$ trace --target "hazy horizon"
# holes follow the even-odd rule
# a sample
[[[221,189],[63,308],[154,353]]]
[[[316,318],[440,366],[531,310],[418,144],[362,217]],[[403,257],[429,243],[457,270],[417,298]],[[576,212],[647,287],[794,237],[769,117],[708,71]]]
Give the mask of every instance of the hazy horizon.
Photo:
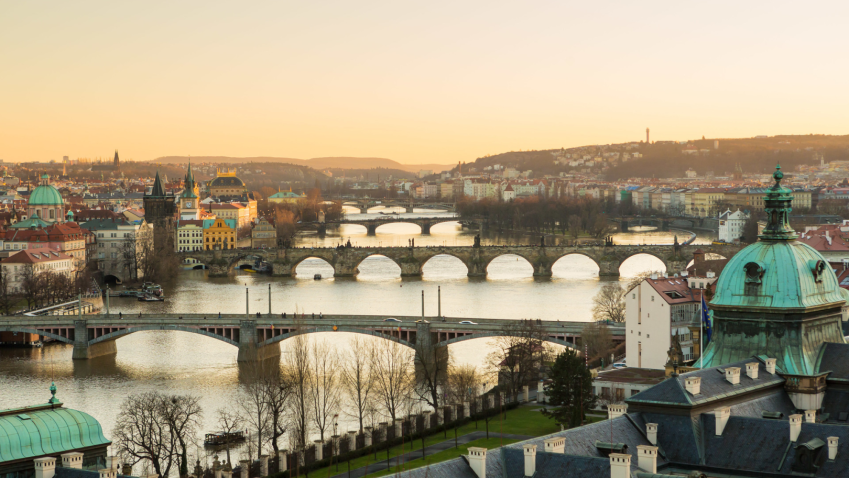
[[[680,3],[514,2],[254,2],[246,4],[212,1],[124,3],[97,0],[73,2],[6,2],[0,5],[0,87],[5,94],[0,119],[0,159],[13,162],[59,160],[64,156],[109,159],[116,147],[123,158],[144,161],[163,156],[373,157],[391,159],[403,164],[450,164],[508,151],[639,141],[650,126],[653,140],[812,133],[843,134],[849,130],[849,98],[844,91],[847,66],[839,59],[849,44],[842,22],[849,10],[846,3],[746,2]]]

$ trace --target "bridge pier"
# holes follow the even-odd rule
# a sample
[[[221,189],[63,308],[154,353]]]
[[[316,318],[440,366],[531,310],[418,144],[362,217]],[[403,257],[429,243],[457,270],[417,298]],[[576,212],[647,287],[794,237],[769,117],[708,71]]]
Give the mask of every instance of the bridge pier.
[[[680,260],[666,260],[665,263],[667,274],[672,275],[680,272],[686,269],[687,262]]]
[[[401,277],[418,277],[422,276],[422,264],[413,258],[403,258],[398,264],[401,269]]]
[[[272,265],[272,276],[276,276],[291,277],[294,273],[292,265],[288,263],[284,263],[274,262]]]
[[[629,221],[626,219],[622,219],[620,222],[620,232],[628,232],[629,230]]]
[[[599,276],[606,278],[615,278],[620,276],[619,269],[621,262],[617,261],[598,261],[599,271]]]
[[[378,226],[377,224],[368,224],[366,225],[367,229],[367,236],[375,236],[376,234],[376,230]]]
[[[367,214],[368,212],[368,207],[359,207],[360,214]]]
[[[414,207],[410,206],[406,207],[405,208],[405,212],[408,213],[413,213],[414,211]]]
[[[230,270],[227,264],[212,263],[207,265],[209,270],[208,277],[226,277],[230,274]]]
[[[430,234],[431,230],[432,223],[426,222],[425,222],[420,225],[422,234]]]
[[[280,347],[279,343],[263,346],[259,346],[258,341],[256,321],[244,320],[240,322],[239,337],[239,346],[237,360],[239,362],[261,361],[275,357],[280,356]]]
[[[72,355],[72,359],[77,360],[84,360],[100,356],[115,354],[117,353],[116,341],[112,340],[89,345],[87,323],[85,320],[74,320],[74,334],[75,340]]]

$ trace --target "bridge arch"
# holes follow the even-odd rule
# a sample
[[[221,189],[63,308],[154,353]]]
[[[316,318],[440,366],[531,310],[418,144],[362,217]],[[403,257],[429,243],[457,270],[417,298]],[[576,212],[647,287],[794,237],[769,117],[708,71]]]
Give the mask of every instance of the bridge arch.
[[[247,258],[251,257],[255,258],[259,258],[265,261],[269,260],[266,253],[258,252],[250,252],[238,253],[238,254],[231,256],[224,258],[229,261],[226,270],[228,274],[232,273],[236,267],[239,262]]]
[[[88,343],[90,346],[98,343],[116,340],[127,335],[137,332],[159,330],[187,332],[205,336],[216,339],[237,347],[240,345],[237,341],[197,328],[160,324],[162,325],[147,325],[127,328],[118,330],[89,341]]]
[[[638,251],[622,257],[621,256],[619,265],[620,275],[621,275],[622,268],[629,260],[634,258],[638,256],[649,256],[661,262],[663,267],[663,270],[666,271],[668,267],[668,261],[663,257],[655,253],[647,251]],[[639,272],[644,272],[650,270],[657,270],[653,267]],[[628,269],[626,266],[626,270]]]
[[[391,221],[387,221],[382,223],[378,223],[374,228],[376,234],[379,229],[383,227],[388,225],[399,224],[405,224],[414,225],[419,227],[419,234],[424,234],[425,228],[423,225],[418,223],[413,220],[395,220]]]
[[[39,335],[45,337],[50,338],[57,341],[70,344],[74,344],[74,340],[55,334],[46,332],[41,330],[22,327],[3,327],[0,331],[7,332],[27,333],[32,334]]]
[[[319,326],[302,329],[297,331],[279,335],[258,344],[261,347],[278,343],[301,334],[307,334],[327,332],[329,333],[340,332],[353,333],[371,336],[393,341],[410,348],[415,348],[415,345],[408,341],[373,330],[336,325],[336,330],[333,330],[334,325],[328,325],[326,326]]]
[[[492,274],[489,268],[494,260],[504,257],[509,256],[514,256],[523,259],[530,267],[535,273],[536,269],[534,260],[530,258],[523,254],[512,251],[506,251],[503,253],[493,255],[484,259],[485,262],[482,266],[482,270],[488,275]]]
[[[292,264],[291,269],[291,273],[293,276],[297,276],[297,268],[305,261],[311,259],[315,259],[321,261],[331,268],[335,275],[335,268],[333,263],[327,258],[320,255],[307,255],[297,260]]]
[[[568,272],[563,276],[572,278],[593,279],[597,277],[601,269],[600,265],[596,259],[587,253],[578,251],[574,252],[569,252],[558,257],[551,263],[552,272],[559,263],[561,268],[571,259],[577,259],[582,262],[590,261],[597,269],[587,271],[583,268],[584,264],[581,264],[577,267],[571,267]],[[564,258],[566,260],[561,262]]]
[[[422,271],[424,271],[424,267],[433,259],[440,256],[446,257],[450,257],[456,259],[465,266],[466,269],[465,274],[468,274],[471,269],[467,261],[463,258],[458,255],[447,252],[440,252],[421,259],[421,265]]]
[[[388,259],[392,261],[399,269],[399,273],[403,276],[405,272],[404,264],[397,259],[386,255],[382,253],[378,252],[372,252],[364,255],[356,259],[354,265],[353,270],[358,273],[363,262],[370,258],[375,257],[380,257]],[[399,258],[403,261],[404,258]]]
[[[498,337],[509,336],[503,333],[494,331],[492,332],[484,332],[467,335],[451,339],[437,343],[436,346],[445,346],[469,340],[491,337]],[[551,343],[567,347],[575,350],[581,353],[581,350],[572,344],[562,340],[549,337],[544,341]]]

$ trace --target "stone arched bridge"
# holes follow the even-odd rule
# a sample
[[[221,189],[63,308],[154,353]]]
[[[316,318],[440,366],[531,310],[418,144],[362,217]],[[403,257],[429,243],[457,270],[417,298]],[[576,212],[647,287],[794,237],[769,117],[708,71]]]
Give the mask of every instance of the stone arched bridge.
[[[526,259],[533,267],[535,277],[551,277],[552,267],[560,258],[574,254],[582,255],[594,261],[599,266],[599,275],[603,277],[618,277],[621,264],[630,257],[639,254],[648,254],[660,259],[671,274],[683,270],[693,257],[693,253],[698,249],[730,258],[744,247],[736,244],[716,245],[675,245],[610,245],[588,246],[481,246],[385,247],[241,249],[183,252],[177,254],[185,259],[191,258],[206,265],[212,276],[222,276],[230,274],[241,260],[252,257],[261,258],[273,264],[273,274],[277,276],[294,276],[297,265],[309,258],[320,258],[332,266],[336,277],[354,277],[358,272],[358,267],[362,261],[371,256],[384,256],[392,260],[400,267],[402,276],[421,276],[424,264],[433,257],[440,255],[454,256],[466,265],[470,277],[485,276],[490,262],[497,257],[504,255],[515,255]]]
[[[355,207],[359,209],[361,214],[366,214],[370,208],[381,206],[388,208],[405,208],[406,213],[412,213],[416,209],[434,209],[454,211],[456,206],[455,202],[440,201],[438,200],[434,201],[415,199],[386,199],[364,198],[329,198],[325,198],[326,201],[339,202],[346,206]]]
[[[418,225],[421,229],[421,234],[430,234],[431,227],[437,224],[451,222],[460,222],[465,225],[476,224],[479,229],[483,229],[485,225],[485,220],[481,218],[468,218],[460,220],[458,217],[433,217],[403,218],[391,215],[383,217],[368,219],[342,219],[315,224],[320,235],[326,233],[327,228],[347,224],[364,226],[367,230],[367,235],[372,236],[376,235],[378,227],[388,224],[395,224],[406,223]]]
[[[116,340],[133,333],[154,330],[164,330],[198,334],[219,340],[238,348],[238,361],[250,361],[273,357],[280,354],[279,343],[300,333],[337,332],[359,333],[393,340],[418,351],[423,347],[440,347],[471,339],[518,334],[526,324],[523,320],[446,318],[426,317],[430,322],[420,322],[421,317],[393,316],[398,321],[386,321],[391,316],[352,316],[330,315],[319,318],[307,315],[297,320],[268,315],[257,317],[247,314],[226,314],[220,317],[216,314],[152,314],[119,318],[116,314],[77,316],[0,317],[0,332],[30,333],[74,346],[73,359],[85,359],[117,353]],[[580,335],[585,322],[540,321],[541,334],[548,342],[574,348],[581,349]],[[611,326],[613,340],[624,340],[624,326]],[[460,321],[471,321],[465,325]]]

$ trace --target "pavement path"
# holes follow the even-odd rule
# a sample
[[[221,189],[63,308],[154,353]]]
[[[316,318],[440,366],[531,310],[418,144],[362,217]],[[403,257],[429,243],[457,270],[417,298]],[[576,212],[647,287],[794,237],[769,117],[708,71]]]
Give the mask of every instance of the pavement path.
[[[349,475],[347,471],[333,476],[333,478],[361,478],[369,474],[389,469],[390,467],[395,467],[399,463],[405,463],[422,458],[422,450],[418,449],[390,459],[368,464],[368,466],[351,470]],[[456,445],[454,439],[450,439],[432,445],[428,445],[425,451],[425,455],[429,456],[452,448]],[[477,431],[458,437],[457,442],[458,446],[479,439],[486,438],[486,431]],[[491,432],[489,434],[490,438],[502,438],[516,440],[526,440],[534,437],[530,436],[513,434],[503,434]],[[340,470],[347,465],[343,463],[339,463]],[[382,453],[386,451],[378,452],[378,457]]]

